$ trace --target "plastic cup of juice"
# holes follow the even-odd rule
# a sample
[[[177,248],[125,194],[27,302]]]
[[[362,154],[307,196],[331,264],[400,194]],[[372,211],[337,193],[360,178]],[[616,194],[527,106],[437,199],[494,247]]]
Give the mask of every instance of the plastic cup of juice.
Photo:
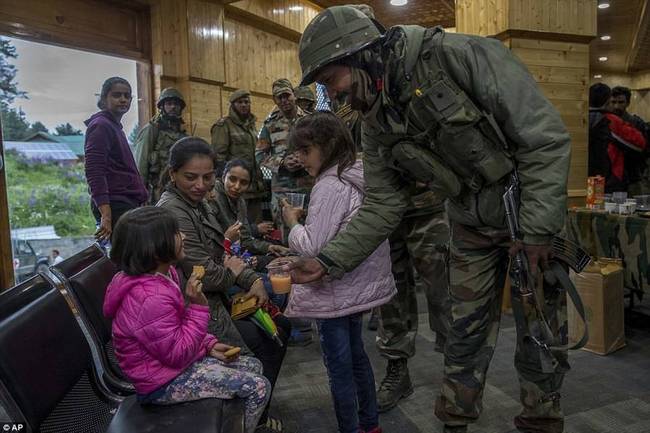
[[[282,269],[283,264],[279,264],[274,266],[267,266],[269,277],[272,287],[274,294],[285,294],[291,292],[291,286],[292,282],[290,274]]]

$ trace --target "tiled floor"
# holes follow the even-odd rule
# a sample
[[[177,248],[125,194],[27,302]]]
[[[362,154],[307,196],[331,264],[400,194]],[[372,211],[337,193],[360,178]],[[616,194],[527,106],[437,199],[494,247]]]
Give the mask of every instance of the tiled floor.
[[[605,357],[582,351],[572,352],[570,359],[572,367],[565,380],[562,400],[566,418],[566,433],[650,433],[650,317],[636,319],[636,325],[627,329],[627,347]],[[326,376],[318,343],[302,348],[290,348],[277,384],[272,412],[281,417],[290,429],[299,433],[336,433],[337,429]],[[408,363],[416,392],[390,412],[381,416],[380,420],[384,433],[441,433],[441,424],[433,414],[433,404],[441,379],[443,356],[433,351],[433,335],[428,328],[426,315],[423,311],[420,315],[420,332],[417,338],[417,355]],[[505,315],[497,349],[488,376],[484,400],[484,410],[479,422],[469,428],[472,433],[508,433],[513,431],[512,418],[519,412],[518,385],[513,363],[515,332],[512,318]],[[386,365],[375,349],[373,332],[364,331],[367,351],[374,365],[376,380],[381,380]]]

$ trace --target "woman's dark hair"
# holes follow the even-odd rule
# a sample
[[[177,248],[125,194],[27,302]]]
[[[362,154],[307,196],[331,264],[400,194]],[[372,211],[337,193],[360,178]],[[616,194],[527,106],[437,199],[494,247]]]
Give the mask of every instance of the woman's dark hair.
[[[349,130],[340,118],[330,112],[323,111],[314,113],[301,118],[296,122],[291,130],[289,138],[289,147],[294,150],[305,150],[311,145],[319,147],[323,161],[319,174],[338,164],[337,174],[340,178],[342,172],[353,165],[356,160],[355,146]]]
[[[169,169],[177,171],[195,156],[208,156],[215,164],[214,152],[208,143],[202,138],[194,136],[189,136],[179,139],[170,149],[167,169],[162,173],[160,179],[160,186],[164,188],[170,182]]]
[[[233,159],[235,160],[228,161],[225,166],[222,173],[223,173],[223,178],[226,178],[225,177],[230,170],[237,167],[240,167],[247,171],[252,181],[252,169],[249,163],[244,160],[240,159]]]
[[[169,210],[160,207],[146,206],[128,211],[118,220],[112,235],[112,247],[110,253],[111,260],[123,271],[129,275],[138,275],[151,272],[157,268],[160,263],[172,263],[177,259],[176,250],[176,235],[180,232],[177,220]]]
[[[129,89],[132,89],[130,83],[126,79],[119,77],[112,77],[105,80],[102,86],[100,93],[100,97],[97,105],[99,109],[104,110],[106,107],[106,99],[114,84],[123,84],[129,87]]]
[[[591,85],[589,89],[589,107],[599,108],[605,105],[608,101],[611,95],[611,90],[609,86],[603,83],[596,83]]]

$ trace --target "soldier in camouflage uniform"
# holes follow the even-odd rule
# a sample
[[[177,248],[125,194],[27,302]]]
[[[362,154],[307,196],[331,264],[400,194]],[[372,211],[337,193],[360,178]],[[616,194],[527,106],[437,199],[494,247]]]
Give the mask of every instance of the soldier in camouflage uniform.
[[[296,100],[291,83],[286,79],[277,79],[272,86],[273,97],[277,107],[265,121],[258,137],[256,156],[258,164],[272,172],[272,182],[271,186],[274,215],[279,227],[283,227],[282,220],[278,211],[279,207],[278,201],[284,193],[298,193],[309,194],[313,184],[313,179],[304,169],[298,157],[288,151],[288,137],[290,128],[298,118],[303,117],[306,113],[296,105]],[[283,240],[287,233],[283,229]],[[305,203],[309,202],[306,197]]]
[[[183,127],[182,112],[186,105],[182,95],[179,91],[173,88],[166,88],[161,93],[157,103],[158,112],[139,133],[134,143],[136,164],[149,193],[149,198],[147,204],[155,205],[160,197],[164,187],[160,185],[160,178],[168,163],[169,150],[174,143],[187,135]]]
[[[310,87],[306,86],[301,86],[294,89],[294,94],[296,98],[296,104],[306,113],[313,113],[316,103],[316,99],[314,94]]]
[[[230,106],[228,115],[218,120],[211,128],[211,143],[216,155],[219,176],[226,162],[236,159],[245,160],[252,168],[250,189],[244,194],[248,210],[248,219],[253,226],[262,222],[262,211],[263,203],[268,199],[263,177],[255,156],[257,139],[256,118],[251,111],[250,91],[239,89],[231,94],[229,100]]]
[[[570,157],[570,138],[558,112],[544,96],[523,64],[498,40],[412,26],[394,26],[383,35],[375,23],[356,9],[348,6],[335,6],[320,12],[304,30],[298,51],[303,73],[302,86],[315,81],[325,85],[332,100],[341,92],[347,93],[353,108],[363,113],[362,140],[366,187],[364,204],[342,232],[329,242],[316,258],[302,258],[289,265],[294,283],[314,281],[324,277],[337,278],[357,266],[400,225],[411,199],[411,187],[417,180],[447,199],[446,206],[451,226],[450,255],[450,321],[445,353],[444,382],[435,406],[436,415],[445,423],[445,432],[466,432],[468,423],[475,422],[481,412],[486,373],[495,347],[500,317],[502,291],[510,254],[524,250],[534,278],[548,264],[552,237],[561,230],[566,213],[567,181]],[[568,368],[566,350],[553,350],[555,362],[549,372],[541,364],[543,348],[531,339],[519,339],[515,364],[520,382],[522,409],[514,423],[521,432],[562,433],[564,423],[560,403],[560,386]],[[519,229],[517,243],[509,242],[502,196],[516,168],[520,178]],[[566,344],[566,305],[556,291],[555,298],[543,301],[558,346]]]

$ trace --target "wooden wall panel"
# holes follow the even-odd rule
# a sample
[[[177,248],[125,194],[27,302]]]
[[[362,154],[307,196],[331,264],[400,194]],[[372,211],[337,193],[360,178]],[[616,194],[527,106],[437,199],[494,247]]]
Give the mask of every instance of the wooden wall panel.
[[[459,32],[481,35],[485,36],[494,35],[510,30],[532,31],[570,35],[596,36],[596,0],[456,0],[456,25]]]
[[[117,3],[94,0],[3,0],[0,4],[0,31],[17,37],[96,52],[139,60],[147,60],[150,56],[150,48],[148,15],[146,7],[136,4]]]
[[[151,33],[156,34],[160,37],[160,56],[161,60],[159,73],[163,76],[185,78],[189,76],[188,28],[187,18],[187,0],[159,0],[159,10],[156,16],[159,20],[151,26],[159,26],[159,28]]]
[[[188,0],[187,5],[188,35],[188,46],[190,62],[190,77],[218,82],[225,82],[224,49],[224,31],[223,20],[224,10],[222,5],[200,0]]]
[[[188,127],[188,131],[194,131],[194,135],[204,138],[209,142],[211,138],[210,135],[210,128],[222,115],[222,105],[221,88],[220,86],[197,82],[190,82],[190,96],[192,105],[191,112],[191,127]]]
[[[231,3],[230,5],[249,13],[300,33],[302,33],[307,24],[318,14],[320,8],[308,2],[300,0],[275,0],[271,1],[265,0],[242,0]]]
[[[224,27],[226,31],[225,46],[226,86],[233,88],[247,88],[254,92],[270,95],[273,81],[279,78],[287,78],[295,85],[299,82],[301,71],[297,56],[298,44],[275,35],[263,31],[242,22],[226,18]]]

